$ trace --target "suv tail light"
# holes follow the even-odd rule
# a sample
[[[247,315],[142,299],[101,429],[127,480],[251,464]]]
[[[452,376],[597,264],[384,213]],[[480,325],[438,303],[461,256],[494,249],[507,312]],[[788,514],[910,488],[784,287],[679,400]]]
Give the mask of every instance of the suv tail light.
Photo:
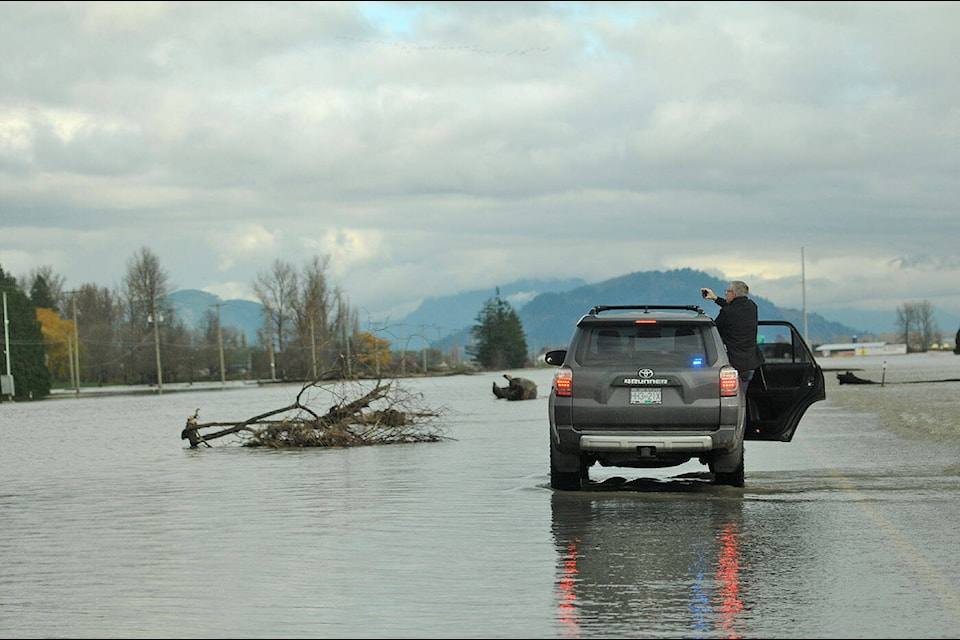
[[[736,396],[739,392],[739,373],[735,368],[729,367],[723,367],[720,371],[720,393],[721,397],[727,397]]]
[[[566,367],[562,367],[555,372],[553,382],[553,389],[556,396],[561,397],[570,397],[572,390],[572,370]]]

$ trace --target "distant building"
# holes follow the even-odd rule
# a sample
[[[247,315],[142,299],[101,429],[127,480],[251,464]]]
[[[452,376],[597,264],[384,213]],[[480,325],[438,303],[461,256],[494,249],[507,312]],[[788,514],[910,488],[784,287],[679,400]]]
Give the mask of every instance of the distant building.
[[[899,355],[907,353],[907,344],[889,344],[885,342],[852,342],[848,343],[824,344],[814,348],[815,356],[830,357],[845,356]]]

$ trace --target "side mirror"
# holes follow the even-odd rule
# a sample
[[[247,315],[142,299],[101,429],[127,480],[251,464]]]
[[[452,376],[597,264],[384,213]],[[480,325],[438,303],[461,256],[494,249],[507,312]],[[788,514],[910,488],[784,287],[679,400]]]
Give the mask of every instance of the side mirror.
[[[562,365],[565,359],[568,350],[552,350],[544,354],[544,359],[547,364],[558,366]]]

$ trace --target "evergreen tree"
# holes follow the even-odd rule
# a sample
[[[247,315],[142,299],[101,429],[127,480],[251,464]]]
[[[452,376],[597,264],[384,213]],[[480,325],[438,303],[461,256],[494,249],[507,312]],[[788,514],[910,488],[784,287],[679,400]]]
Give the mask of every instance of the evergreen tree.
[[[12,374],[14,381],[14,397],[21,399],[39,399],[49,395],[51,387],[51,377],[45,361],[45,350],[41,324],[37,318],[34,306],[12,276],[8,276],[0,266],[0,301],[5,293],[7,318],[0,318],[0,327],[7,321],[6,331],[9,335],[9,352],[10,372],[6,371],[6,353],[0,372]],[[4,314],[4,307],[0,303],[0,315]]]
[[[51,309],[58,312],[59,310],[51,289],[46,280],[42,275],[38,275],[35,279],[30,289],[30,300],[34,307],[39,308]]]
[[[497,286],[495,296],[487,300],[476,318],[477,324],[470,329],[476,343],[466,347],[466,352],[474,362],[485,368],[494,369],[523,367],[527,362],[527,341],[519,317],[511,305],[500,297],[500,290]]]

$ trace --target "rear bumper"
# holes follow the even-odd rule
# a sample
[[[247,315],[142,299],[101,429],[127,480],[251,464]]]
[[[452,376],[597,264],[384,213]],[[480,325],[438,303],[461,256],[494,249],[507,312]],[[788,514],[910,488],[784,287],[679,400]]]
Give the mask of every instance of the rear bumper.
[[[582,458],[594,459],[604,466],[637,467],[652,467],[675,466],[693,458],[720,455],[734,451],[742,444],[742,433],[738,435],[736,425],[724,425],[709,433],[685,431],[665,432],[579,432],[569,426],[551,427],[553,444],[557,453],[557,464],[561,471],[573,471],[578,468]]]
[[[645,434],[641,435],[581,435],[579,441],[579,449],[584,452],[627,452],[636,451],[641,448],[653,448],[657,451],[676,453],[681,452],[698,453],[707,452],[718,448],[713,435]]]
[[[551,425],[551,436],[559,451],[570,454],[614,452],[624,453],[635,452],[642,447],[654,447],[658,450],[668,452],[687,452],[695,454],[717,450],[728,450],[738,445],[737,424],[724,424],[711,431],[697,430],[680,430],[668,431],[634,430],[628,431],[612,429],[601,431],[579,431],[568,425]]]

